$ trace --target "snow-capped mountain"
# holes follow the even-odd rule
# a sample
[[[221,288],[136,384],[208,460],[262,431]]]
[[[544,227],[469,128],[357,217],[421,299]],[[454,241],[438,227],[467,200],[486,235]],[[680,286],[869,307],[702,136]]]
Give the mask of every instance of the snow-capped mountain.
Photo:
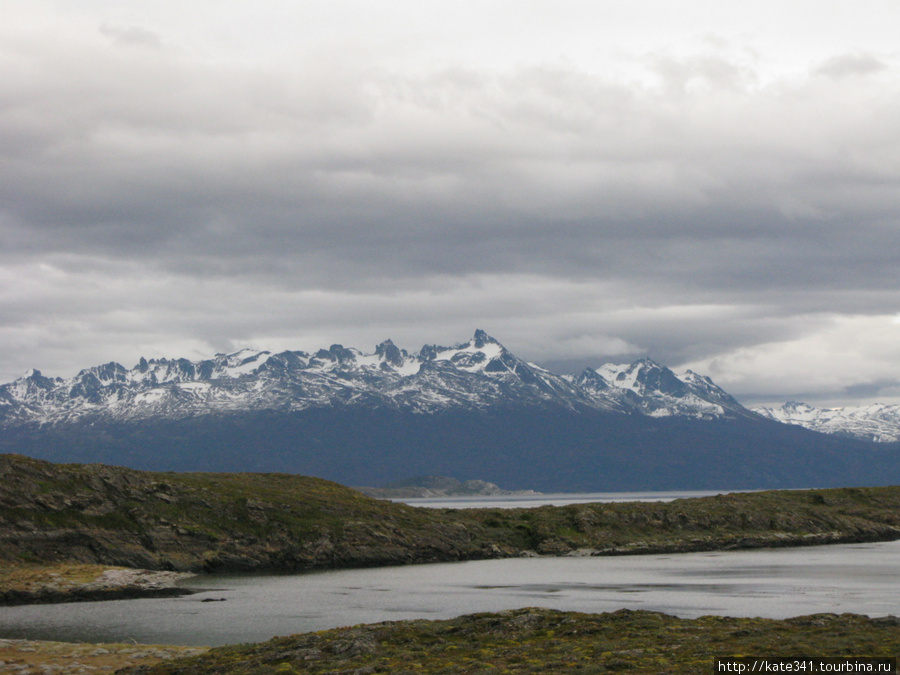
[[[791,401],[778,408],[757,407],[753,410],[770,419],[807,428],[817,432],[842,435],[879,442],[900,442],[900,405],[877,404],[831,408],[816,408],[801,402]]]
[[[89,368],[68,379],[45,377],[37,370],[0,388],[0,424],[32,423],[49,424],[97,419],[121,421],[160,418],[184,418],[213,413],[268,410],[293,411],[339,406],[386,408],[418,413],[458,409],[474,410],[501,407],[540,406],[642,414],[656,417],[683,416],[702,419],[755,416],[707,378],[688,371],[680,376],[646,358],[627,365],[607,364],[575,376],[560,376],[520,359],[480,329],[469,341],[450,347],[427,345],[414,355],[386,340],[370,354],[336,344],[313,353],[298,351],[272,352],[245,350],[195,362],[184,359],[142,359],[130,370],[115,362]]]
[[[0,387],[0,450],[61,462],[99,462],[157,471],[276,471],[318,476],[351,485],[377,485],[425,474],[484,479],[511,488],[563,493],[620,490],[758,488],[892,484],[900,482],[900,448],[833,434],[828,436],[767,418],[745,408],[707,378],[690,372],[679,374],[647,359],[621,365],[606,364],[575,375],[559,375],[518,358],[486,333],[478,330],[470,340],[450,347],[428,345],[412,354],[385,340],[370,353],[338,345],[314,352],[245,350],[204,360],[142,359],[130,369],[115,363],[85,369],[72,378],[49,378],[36,371]]]
[[[708,419],[735,416],[751,417],[751,413],[707,377],[699,375],[689,370],[679,376],[669,369],[645,358],[629,364],[606,364],[596,369],[586,369],[576,381],[581,389],[589,394],[597,404],[608,402],[610,409],[633,409],[652,417],[665,417],[677,415]]]

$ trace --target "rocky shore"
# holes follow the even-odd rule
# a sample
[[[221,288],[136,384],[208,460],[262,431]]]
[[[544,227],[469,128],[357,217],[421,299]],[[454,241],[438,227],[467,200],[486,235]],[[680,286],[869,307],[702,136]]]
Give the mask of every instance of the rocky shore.
[[[170,597],[189,594],[193,592],[178,586],[178,582],[193,575],[189,573],[123,568],[112,568],[96,565],[71,565],[61,564],[45,566],[16,564],[9,566],[0,567],[0,605],[12,605],[122,599],[144,597]]]

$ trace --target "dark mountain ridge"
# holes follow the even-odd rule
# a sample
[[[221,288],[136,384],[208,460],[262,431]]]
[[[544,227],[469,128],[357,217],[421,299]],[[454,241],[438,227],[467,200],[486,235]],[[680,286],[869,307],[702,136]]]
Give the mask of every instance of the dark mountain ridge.
[[[312,353],[243,351],[204,361],[142,359],[131,371],[113,363],[84,370],[71,379],[46,378],[37,371],[0,388],[0,450],[65,462],[100,462],[151,470],[200,471],[282,471],[328,478],[345,484],[378,485],[418,475],[446,475],[462,480],[477,478],[514,490],[567,491],[813,487],[900,484],[900,451],[898,447],[821,434],[777,422],[746,409],[709,379],[689,371],[680,375],[648,359],[587,370],[578,376],[558,375],[521,360],[481,330],[470,341],[450,347],[427,345],[415,356],[385,340],[372,355],[338,345]]]

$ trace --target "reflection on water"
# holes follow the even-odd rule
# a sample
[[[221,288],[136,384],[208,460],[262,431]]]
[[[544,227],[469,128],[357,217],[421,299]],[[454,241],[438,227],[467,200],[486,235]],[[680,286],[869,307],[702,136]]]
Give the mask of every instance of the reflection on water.
[[[274,636],[360,623],[417,618],[448,618],[468,613],[534,606],[589,612],[613,611],[622,608],[657,610],[688,618],[708,614],[780,618],[820,612],[852,612],[878,616],[900,613],[900,542],[786,549],[648,556],[545,558],[516,559],[325,572],[290,576],[216,576],[196,578],[187,584],[201,592],[189,597],[0,608],[0,637],[27,637],[38,639],[186,644],[220,644],[263,640]]]

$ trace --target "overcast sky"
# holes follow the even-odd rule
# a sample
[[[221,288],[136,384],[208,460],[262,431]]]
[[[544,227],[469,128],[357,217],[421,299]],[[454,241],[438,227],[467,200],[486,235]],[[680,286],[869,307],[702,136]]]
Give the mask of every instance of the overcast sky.
[[[33,366],[49,376],[71,376],[84,367],[115,360],[130,368],[140,356],[202,358],[244,347],[311,350],[339,343],[369,351],[387,337],[406,349],[465,341],[481,327],[518,355],[562,373],[642,357],[705,374],[747,404],[798,399],[821,405],[870,401],[900,402],[900,7],[896,0],[587,0],[583,1],[159,0],[0,0],[0,383],[15,379]]]

